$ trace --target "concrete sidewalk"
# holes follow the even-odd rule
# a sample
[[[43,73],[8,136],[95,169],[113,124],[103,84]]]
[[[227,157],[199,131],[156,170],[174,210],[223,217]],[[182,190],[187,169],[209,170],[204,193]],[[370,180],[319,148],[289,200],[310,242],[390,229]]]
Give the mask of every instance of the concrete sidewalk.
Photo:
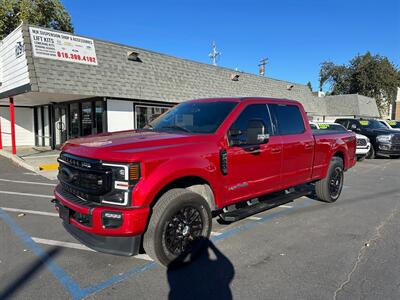
[[[10,159],[16,164],[40,175],[52,180],[56,179],[58,171],[58,166],[57,159],[59,155],[60,151],[58,150],[53,150],[47,147],[30,147],[28,146],[24,147],[19,146],[17,149],[17,155],[13,155],[11,152],[11,147],[3,147],[3,150],[0,150],[0,155],[1,155]]]

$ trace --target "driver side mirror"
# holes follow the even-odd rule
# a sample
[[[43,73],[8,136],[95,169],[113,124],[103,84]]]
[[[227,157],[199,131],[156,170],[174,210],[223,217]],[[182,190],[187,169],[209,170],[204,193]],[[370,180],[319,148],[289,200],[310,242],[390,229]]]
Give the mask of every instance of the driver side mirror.
[[[254,119],[249,121],[247,131],[246,140],[246,144],[249,145],[255,145],[267,143],[269,139],[269,134],[267,133],[267,129],[262,121],[257,119]]]
[[[231,146],[252,145],[256,145],[268,143],[269,137],[268,131],[264,123],[261,119],[252,119],[248,121],[247,128],[242,130],[234,128],[230,128],[228,132],[228,136],[229,142]]]
[[[351,127],[352,132],[353,131],[357,131],[358,132],[362,130],[355,124],[352,124]]]

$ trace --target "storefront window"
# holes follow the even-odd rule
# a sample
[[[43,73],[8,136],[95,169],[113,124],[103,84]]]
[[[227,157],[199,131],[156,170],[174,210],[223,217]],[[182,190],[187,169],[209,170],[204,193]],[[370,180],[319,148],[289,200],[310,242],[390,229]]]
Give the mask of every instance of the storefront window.
[[[146,106],[139,105],[135,105],[136,119],[136,128],[139,129],[143,128],[144,126],[165,112],[170,108],[166,107]]]

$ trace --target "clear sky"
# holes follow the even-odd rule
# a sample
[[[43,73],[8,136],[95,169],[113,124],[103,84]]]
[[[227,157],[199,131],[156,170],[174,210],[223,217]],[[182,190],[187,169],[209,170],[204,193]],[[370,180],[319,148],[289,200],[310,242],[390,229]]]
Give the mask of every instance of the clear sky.
[[[400,67],[400,0],[258,0],[164,0],[160,1],[96,0],[61,0],[71,15],[76,34],[78,34],[134,46],[206,63],[212,63],[208,55],[211,50],[211,43],[215,39],[218,50],[222,52],[218,65],[252,73],[258,73],[258,63],[261,58],[268,57],[269,61],[266,70],[266,76],[300,83],[311,81],[315,91],[318,87],[318,74],[321,61],[330,60],[338,64],[346,63],[357,54],[362,54],[369,50],[374,54],[380,54],[388,57],[391,61]]]

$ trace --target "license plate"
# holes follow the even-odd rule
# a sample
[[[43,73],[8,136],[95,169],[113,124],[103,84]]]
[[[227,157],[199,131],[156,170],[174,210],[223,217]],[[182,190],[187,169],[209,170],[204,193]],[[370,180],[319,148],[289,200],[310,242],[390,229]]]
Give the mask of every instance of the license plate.
[[[69,223],[70,213],[70,209],[67,207],[60,205],[59,208],[59,214],[60,218]]]

